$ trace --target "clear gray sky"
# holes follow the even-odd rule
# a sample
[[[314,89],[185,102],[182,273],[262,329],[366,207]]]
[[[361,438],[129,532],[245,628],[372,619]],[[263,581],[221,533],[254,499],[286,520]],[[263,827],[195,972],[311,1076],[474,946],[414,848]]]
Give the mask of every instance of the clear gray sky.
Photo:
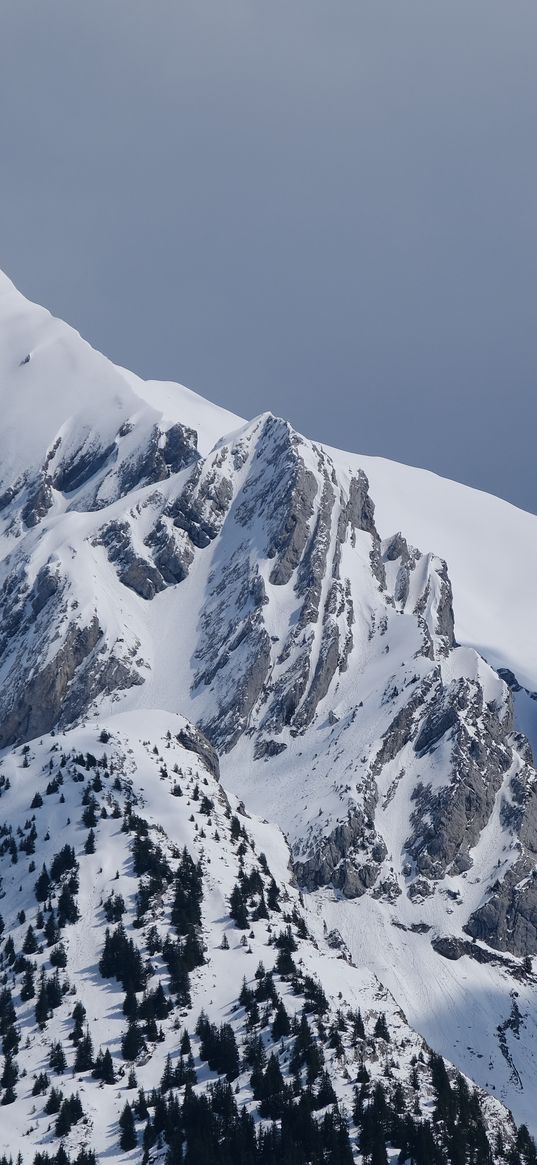
[[[266,409],[285,415],[306,434],[340,446],[426,466],[536,510],[537,352],[537,2],[530,0],[5,0],[0,5],[0,263],[22,290],[74,324],[96,347],[143,375],[176,379],[247,417]]]

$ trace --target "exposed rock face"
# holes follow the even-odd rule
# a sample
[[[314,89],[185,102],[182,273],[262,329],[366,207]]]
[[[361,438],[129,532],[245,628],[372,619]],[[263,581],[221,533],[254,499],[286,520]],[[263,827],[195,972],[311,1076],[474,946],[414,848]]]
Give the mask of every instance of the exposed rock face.
[[[69,725],[85,714],[93,701],[103,695],[110,695],[141,682],[141,677],[133,666],[128,653],[122,657],[119,651],[111,652],[105,643],[102,628],[95,612],[86,619],[80,617],[76,600],[72,600],[70,582],[58,564],[49,562],[39,569],[32,582],[27,560],[21,546],[11,558],[4,560],[4,579],[0,594],[0,615],[2,630],[0,641],[0,665],[2,676],[0,695],[0,747],[30,739],[61,725]]]
[[[317,483],[313,474],[304,467],[302,463],[297,462],[293,481],[289,497],[289,503],[282,526],[276,530],[268,551],[268,558],[277,558],[268,580],[274,585],[285,585],[301,561],[309,533],[309,524],[313,511],[313,500],[317,492]]]
[[[276,756],[285,751],[287,747],[286,743],[282,741],[258,739],[255,744],[254,751],[254,760]]]
[[[511,776],[506,788],[502,804],[502,817],[506,827],[514,830],[519,840],[518,858],[504,876],[493,883],[484,903],[472,914],[465,928],[472,937],[480,939],[499,950],[508,951],[520,956],[537,954],[537,777],[533,768],[526,764]]]
[[[197,449],[197,435],[193,429],[177,424],[163,434],[156,425],[152,431],[146,444],[139,449],[136,454],[124,463],[120,477],[122,494],[125,494],[141,486],[159,482],[196,462],[199,456]]]
[[[100,509],[139,488],[165,480],[198,461],[197,434],[193,429],[178,423],[165,430],[154,424],[149,432],[137,434],[135,426],[123,423],[118,429],[114,441],[105,443],[95,431],[85,427],[71,433],[67,427],[46,453],[41,466],[28,472],[23,480],[15,482],[4,490],[0,499],[0,510],[10,505],[15,522],[21,521],[25,528],[35,527],[52,509],[55,495],[62,495],[69,509],[89,511]]]
[[[349,813],[348,820],[337,826],[320,845],[317,853],[303,862],[297,860],[295,867],[299,882],[311,890],[324,885],[332,885],[347,898],[359,897],[374,886],[379,874],[381,864],[386,855],[386,847],[382,839],[375,831],[372,818],[364,810]]]
[[[447,562],[443,561],[438,571],[438,577],[440,581],[440,591],[437,602],[436,611],[436,633],[444,642],[444,648],[446,655],[455,646],[453,600],[452,586],[448,574]]]
[[[84,713],[93,696],[109,694],[138,681],[137,677],[128,671],[121,661],[113,658],[95,659],[95,650],[101,638],[101,630],[95,618],[87,627],[70,626],[64,641],[54,658],[24,678],[24,684],[12,672],[14,683],[2,700],[2,719],[0,733],[0,748],[23,739],[30,739],[47,732],[54,726],[72,724]]]
[[[440,682],[440,671],[435,668],[424,680],[399,710],[383,735],[380,746],[372,764],[371,770],[374,777],[378,776],[386,765],[395,759],[416,734],[419,714],[425,706],[426,700],[434,684]]]
[[[247,441],[242,437],[234,448],[219,450],[200,471],[196,469],[169,511],[175,524],[180,524],[195,550],[204,550],[223,529],[233,531],[231,554],[217,550],[200,619],[201,633],[195,656],[195,686],[213,687],[218,679],[217,715],[203,720],[204,729],[220,748],[232,747],[255,711],[267,732],[278,733],[285,727],[302,731],[311,722],[337,671],[344,671],[352,644],[353,603],[347,585],[338,578],[342,545],[361,529],[379,547],[365,475],[351,480],[349,492],[335,495],[333,466],[324,452],[309,446],[283,422],[271,416],[261,419]],[[285,638],[270,639],[263,610],[270,602],[268,587],[291,587],[298,613]],[[235,494],[231,483],[238,467],[245,468],[240,488]],[[257,564],[261,558],[269,561],[268,577],[263,577]],[[322,631],[319,645],[311,630],[321,621]],[[257,531],[252,554],[250,531]]]
[[[63,460],[59,460],[54,473],[53,484],[55,489],[64,493],[71,493],[85,485],[107,465],[117,460],[118,449],[115,443],[102,449],[96,440],[94,444],[78,450]]]
[[[109,561],[116,565],[119,579],[127,587],[146,600],[152,599],[156,593],[164,588],[166,584],[160,571],[148,560],[135,552],[132,543],[130,525],[126,522],[113,522],[104,527],[97,542],[106,547],[108,554]]]
[[[56,594],[60,586],[60,582],[57,574],[52,570],[50,565],[47,565],[38,572],[34,585],[31,603],[34,616],[37,617],[41,611],[52,597]]]
[[[218,534],[230,504],[233,492],[231,481],[221,471],[221,459],[218,455],[210,465],[198,465],[189,478],[188,482],[175,501],[167,510],[167,514],[173,521],[174,526],[184,531],[195,548],[201,549],[207,546]]]
[[[163,584],[170,587],[182,581],[187,577],[189,569],[194,557],[194,546],[185,531],[175,528],[168,517],[161,517],[157,522],[154,528],[146,538],[145,544],[151,552],[154,565],[160,574]]]
[[[323,583],[327,573],[331,538],[331,526],[335,503],[335,494],[331,481],[325,477],[319,506],[312,534],[298,567],[296,583],[296,594],[304,599],[300,614],[299,623],[302,628],[316,622],[319,615]],[[339,524],[342,520],[341,510],[338,525],[338,547],[343,540],[346,532],[346,521],[339,529]],[[334,569],[338,568],[334,558]]]
[[[491,815],[495,799],[513,759],[512,751],[505,737],[511,727],[511,710],[507,700],[501,710],[484,705],[481,686],[460,680],[437,694],[414,742],[414,749],[423,757],[447,735],[450,739],[450,781],[436,793],[426,788],[417,788],[412,819],[413,831],[406,848],[415,860],[418,871],[431,877],[442,877],[446,872],[459,873],[472,865],[470,853]]]
[[[518,956],[533,955],[537,953],[537,886],[535,880],[535,870],[526,860],[522,860],[509,873],[497,891],[476,911],[472,914],[465,928],[468,934],[485,942],[499,950],[509,951]]]
[[[219,781],[220,776],[220,772],[218,755],[205,736],[192,725],[185,723],[185,727],[179,731],[176,738],[179,744],[188,751],[196,754],[201,760],[210,773]]]
[[[28,527],[32,527],[38,524],[51,508],[53,501],[51,482],[47,475],[44,474],[33,483],[29,490],[29,497],[22,509],[21,516],[23,523]]]
[[[474,868],[474,852],[490,822],[499,814],[509,842],[505,870],[484,880],[482,901],[465,921],[468,931],[500,949],[534,950],[537,937],[532,869],[537,821],[528,791],[531,756],[526,740],[514,733],[509,690],[476,654],[456,647],[451,586],[444,560],[411,547],[400,532],[382,542],[375,527],[374,507],[363,471],[342,473],[326,450],[304,440],[286,423],[268,414],[201,459],[196,434],[189,426],[121,423],[112,441],[90,432],[59,434],[38,472],[6,490],[4,516],[14,542],[11,555],[3,560],[0,598],[1,742],[14,742],[77,720],[108,694],[118,698],[150,676],[151,641],[144,643],[144,626],[154,626],[167,591],[177,587],[175,615],[169,627],[170,650],[183,654],[182,593],[187,594],[190,692],[179,686],[175,695],[179,707],[188,707],[203,733],[196,746],[228,753],[238,746],[262,766],[269,798],[273,771],[285,775],[297,876],[307,889],[330,885],[348,899],[369,894],[393,903],[402,897],[413,909],[442,890],[445,878],[458,878]],[[296,780],[309,764],[313,792],[293,806],[294,758],[303,754]],[[57,509],[64,514],[65,535],[49,543]],[[110,594],[122,613],[120,632],[109,614]],[[106,572],[105,600],[90,584]]]

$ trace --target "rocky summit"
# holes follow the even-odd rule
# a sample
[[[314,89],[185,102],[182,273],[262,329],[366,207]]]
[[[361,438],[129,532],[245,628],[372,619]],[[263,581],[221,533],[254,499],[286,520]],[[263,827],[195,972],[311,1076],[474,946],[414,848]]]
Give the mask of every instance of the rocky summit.
[[[94,352],[73,330],[26,300],[0,275],[0,711],[1,1077],[0,1162],[88,1165],[101,1160],[195,1165],[528,1164],[536,1160],[534,1094],[537,1064],[537,778],[532,748],[537,742],[537,517],[423,471],[332,449],[304,437],[271,413],[246,422],[177,385],[143,381]]]

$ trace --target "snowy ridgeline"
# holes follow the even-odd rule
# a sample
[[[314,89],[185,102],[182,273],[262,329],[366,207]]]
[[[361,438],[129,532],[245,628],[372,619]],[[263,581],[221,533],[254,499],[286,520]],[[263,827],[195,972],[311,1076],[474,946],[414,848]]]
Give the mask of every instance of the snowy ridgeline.
[[[101,1154],[132,1154],[183,1160],[185,1144],[210,1162],[210,1140],[233,1128],[236,1142],[220,1146],[216,1160],[279,1161],[300,1162],[298,1143],[310,1146],[304,1161],[396,1158],[435,1161],[426,1121],[432,1120],[440,1161],[488,1161],[480,1111],[495,1161],[511,1148],[511,1127],[501,1104],[537,1133],[532,1092],[537,1069],[536,982],[532,960],[537,951],[537,779],[529,740],[537,741],[536,601],[537,519],[498,500],[420,471],[310,443],[270,413],[247,423],[177,385],[144,382],[98,355],[71,329],[25,299],[0,275],[0,670],[0,743],[4,758],[3,951],[19,1032],[6,995],[7,1062],[1,1088],[14,1116],[6,1125],[4,1153],[51,1151],[57,1126],[70,1156],[85,1142]],[[191,919],[194,932],[177,930],[174,905],[184,845],[195,865],[202,859],[202,898]],[[221,1065],[213,1043],[240,1059],[230,1087],[196,1108]],[[482,1107],[431,1058],[420,1037],[491,1096]],[[51,882],[49,898],[35,899],[35,881],[66,845],[76,861]],[[54,1079],[49,1046],[64,1042],[68,1061],[63,1086]],[[138,990],[130,990],[118,961],[137,968]],[[196,1025],[202,1008],[225,1037]],[[198,1148],[188,1141],[190,1127],[210,1130]],[[70,1106],[72,1068],[77,1055],[81,1078]],[[146,1101],[127,1087],[131,1064]],[[103,766],[102,729],[113,734]],[[166,1101],[149,1095],[164,1077]],[[273,979],[254,976],[260,960]],[[162,855],[142,868],[154,845]]]

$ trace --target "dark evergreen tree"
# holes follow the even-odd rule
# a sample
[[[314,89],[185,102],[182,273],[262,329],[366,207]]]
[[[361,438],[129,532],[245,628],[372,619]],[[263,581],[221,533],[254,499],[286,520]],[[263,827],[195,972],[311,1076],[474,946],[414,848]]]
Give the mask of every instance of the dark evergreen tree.
[[[78,884],[71,881],[63,885],[58,900],[58,926],[63,929],[66,925],[75,923],[79,918],[79,913],[76,898],[78,888]]]
[[[21,986],[21,1000],[27,1001],[35,997],[35,991],[34,972],[32,966],[28,965],[25,971]]]
[[[56,1115],[60,1110],[63,1099],[63,1095],[60,1089],[53,1087],[50,1092],[44,1107],[44,1111],[46,1115]]]
[[[72,1011],[72,1017],[74,1024],[72,1031],[69,1035],[69,1039],[76,1045],[81,1041],[84,1033],[84,1022],[86,1018],[86,1010],[83,1004],[78,1000]]]
[[[288,1036],[291,1030],[290,1020],[282,1000],[280,999],[277,1006],[275,1015],[271,1030],[273,1040],[277,1041]]]
[[[63,1137],[68,1135],[72,1127],[80,1121],[84,1115],[81,1103],[78,1094],[73,1094],[68,1098],[63,1099],[57,1118],[55,1126],[56,1137]]]
[[[187,935],[195,928],[201,926],[201,905],[203,893],[201,869],[193,861],[185,846],[182,853],[181,859],[175,875],[174,884],[174,898],[172,908],[171,921],[173,926],[179,935]]]
[[[129,1023],[127,1030],[122,1039],[122,1053],[123,1059],[131,1062],[136,1060],[145,1047],[145,1041],[137,1021],[133,1019]]]
[[[0,1086],[6,1090],[14,1087],[17,1082],[19,1073],[17,1063],[14,1057],[10,1054],[5,1056],[3,1071],[0,1080]]]
[[[128,1151],[136,1147],[137,1143],[137,1138],[134,1117],[130,1104],[126,1102],[119,1119],[120,1133],[120,1146],[123,1151]]]
[[[57,943],[59,936],[59,931],[55,921],[54,913],[50,913],[44,927],[44,936],[49,947]]]
[[[85,1032],[79,1040],[77,1044],[74,1068],[75,1072],[83,1072],[92,1070],[94,1063],[93,1045],[88,1027]]]
[[[49,1067],[58,1074],[63,1074],[66,1068],[66,1057],[61,1043],[57,1042],[52,1044],[49,1056]]]
[[[278,1059],[272,1053],[268,1060],[266,1068],[262,1075],[259,1092],[259,1111],[261,1116],[273,1120],[281,1119],[288,1102],[288,1090],[284,1082]]]
[[[230,898],[230,915],[233,919],[237,928],[243,930],[248,929],[249,925],[248,914],[247,908],[242,889],[239,884],[236,884],[232,891]]]
[[[164,944],[162,953],[164,961],[167,966],[170,978],[170,991],[176,996],[179,1006],[190,1006],[190,982],[189,973],[183,957],[180,945],[168,936]]]
[[[107,1084],[113,1084],[116,1080],[111,1053],[108,1048],[103,1052],[101,1048],[95,1059],[94,1065],[92,1073],[93,1077]]]
[[[22,949],[24,954],[35,954],[38,948],[38,945],[33,927],[29,924],[25,937]]]
[[[381,1012],[378,1017],[375,1024],[374,1031],[375,1036],[383,1039],[387,1042],[390,1042],[390,1035],[386,1020],[386,1016],[384,1012]]]
[[[47,1073],[40,1073],[36,1076],[32,1090],[32,1096],[36,1096],[41,1095],[46,1092],[49,1087],[50,1083],[49,1077]]]

